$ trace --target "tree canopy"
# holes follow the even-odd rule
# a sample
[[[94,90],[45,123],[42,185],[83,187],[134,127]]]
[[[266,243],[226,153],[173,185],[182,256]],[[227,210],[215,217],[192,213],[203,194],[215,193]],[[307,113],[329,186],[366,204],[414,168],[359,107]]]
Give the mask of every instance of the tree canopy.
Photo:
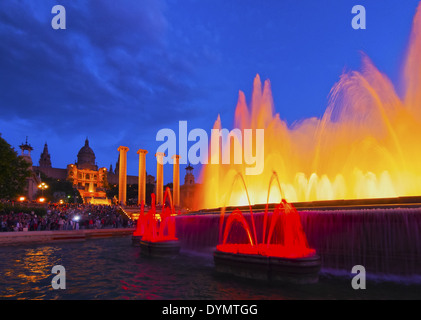
[[[20,157],[11,145],[6,142],[0,135],[0,199],[13,199],[23,194],[27,183],[26,180],[30,175],[29,169],[30,165],[24,158]]]

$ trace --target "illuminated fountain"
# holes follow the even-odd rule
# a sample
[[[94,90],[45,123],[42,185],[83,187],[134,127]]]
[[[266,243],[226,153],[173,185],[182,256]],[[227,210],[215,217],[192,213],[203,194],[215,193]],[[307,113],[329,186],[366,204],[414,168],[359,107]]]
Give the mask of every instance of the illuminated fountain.
[[[167,188],[164,195],[162,209],[158,214],[155,202],[155,195],[152,193],[152,201],[150,210],[145,214],[141,213],[139,217],[137,229],[140,229],[140,234],[142,231],[142,225],[143,227],[143,234],[139,243],[142,255],[157,257],[165,257],[177,255],[180,249],[180,245],[177,236],[176,238],[175,217],[175,212],[171,197],[170,189]],[[169,204],[167,206],[167,199]]]
[[[299,210],[301,224],[309,241],[321,257],[324,267],[344,269],[349,272],[354,265],[363,263],[368,272],[376,274],[421,275],[421,200],[421,151],[419,147],[421,136],[421,5],[419,4],[413,22],[412,31],[399,87],[399,94],[387,76],[378,70],[367,56],[363,54],[361,71],[345,71],[331,90],[326,110],[322,118],[308,118],[289,125],[275,112],[270,83],[267,79],[263,84],[258,74],[254,80],[251,101],[246,103],[245,94],[240,91],[236,108],[233,127],[242,131],[264,129],[264,149],[256,149],[255,154],[263,153],[264,169],[260,175],[246,175],[247,164],[204,164],[200,179],[202,183],[195,208],[205,210],[210,214],[180,217],[177,226],[186,245],[207,248],[217,246],[221,254],[240,251],[239,255],[254,252],[264,252],[263,248],[275,255],[276,250],[271,251],[269,239],[272,218],[280,226],[281,217],[288,216],[287,212],[296,212],[288,205],[293,202]],[[312,205],[323,200],[332,200],[337,204],[353,200],[358,206],[344,208],[338,205],[327,210]],[[280,188],[266,194],[267,184],[274,171],[280,176]],[[263,211],[269,202],[272,213],[264,212],[249,213],[233,210],[242,206]],[[233,240],[232,242],[245,245],[228,246],[223,238],[230,239],[236,232],[243,235],[242,242]],[[232,182],[239,172],[249,192],[245,193],[242,185],[232,187]],[[224,219],[224,210],[233,212],[224,222],[225,230],[219,219]],[[214,125],[214,130],[223,128],[219,115]],[[222,148],[222,152],[236,147],[227,143]],[[414,204],[409,205],[401,200],[409,197]],[[303,202],[311,204],[306,208],[298,205]],[[210,148],[209,159],[215,156]],[[218,215],[219,208],[223,208],[222,216]],[[379,205],[371,205],[376,198]],[[219,229],[219,240],[214,235]]]
[[[144,203],[142,200],[140,208],[140,213],[137,220],[136,229],[133,233],[132,238],[132,243],[134,246],[138,246],[140,245],[140,241],[142,238],[145,231],[145,225],[146,223],[145,218],[144,207]]]
[[[264,150],[255,150],[263,153],[264,169],[260,175],[246,175],[247,164],[208,164],[203,166],[201,191],[197,193],[195,209],[208,209],[205,214],[199,212],[177,217],[177,234],[185,248],[214,252],[215,266],[220,271],[252,278],[267,278],[274,275],[267,272],[274,261],[280,261],[284,274],[288,274],[287,261],[311,261],[315,278],[319,255],[324,268],[350,271],[354,265],[364,265],[369,274],[382,275],[421,276],[421,201],[409,205],[401,205],[400,198],[421,196],[421,150],[418,146],[421,135],[421,34],[421,5],[419,5],[413,23],[413,30],[407,52],[399,95],[391,81],[377,69],[367,56],[363,55],[361,71],[346,71],[331,90],[327,109],[322,117],[301,120],[290,126],[276,114],[269,81],[262,83],[258,75],[254,80],[251,101],[247,103],[244,93],[240,91],[233,126],[240,129],[264,129]],[[346,208],[339,206],[327,209],[312,205],[321,200],[333,200],[336,204],[355,199],[358,206]],[[279,176],[278,187],[267,192],[267,180],[273,182],[273,171]],[[296,250],[286,249],[284,243],[297,238]],[[255,269],[242,269],[241,263],[235,264],[244,257],[245,265],[255,266]],[[219,115],[213,127],[218,130],[223,127]],[[232,185],[236,177],[241,177],[243,184]],[[309,207],[300,207],[300,202],[310,203]],[[373,198],[383,205],[371,205]],[[310,276],[306,281],[315,281]],[[232,147],[227,144],[225,150]],[[318,251],[316,256],[312,248]]]
[[[313,283],[318,281],[318,274],[321,266],[320,258],[313,249],[309,247],[306,237],[301,225],[300,217],[293,205],[282,199],[281,203],[276,206],[272,213],[269,212],[267,201],[263,221],[260,225],[262,232],[258,237],[256,223],[251,204],[249,206],[249,218],[252,228],[240,209],[235,209],[228,217],[225,223],[225,206],[221,210],[219,234],[219,243],[214,254],[215,267],[217,272],[226,273],[247,278],[275,281],[285,281],[299,283]],[[235,224],[240,225],[246,237],[244,243],[237,237],[229,242],[228,238]],[[272,181],[276,178],[280,192],[282,193],[277,175],[273,173],[269,185],[267,200],[269,198]],[[248,199],[250,199],[242,176],[238,174],[235,179],[241,178]]]
[[[203,183],[203,198],[197,199],[197,208],[218,208],[223,206],[222,198],[237,171],[243,173],[253,204],[265,204],[265,184],[274,170],[282,179],[281,183],[286,199],[291,202],[344,199],[386,198],[421,195],[421,148],[418,147],[421,135],[421,41],[421,5],[419,5],[414,19],[412,33],[403,70],[402,81],[399,87],[402,94],[398,95],[394,86],[387,76],[378,70],[366,55],[362,55],[362,67],[360,71],[345,71],[331,90],[326,111],[321,118],[308,118],[289,125],[275,112],[270,83],[267,79],[263,85],[259,76],[254,79],[251,101],[247,104],[245,94],[240,91],[235,112],[234,127],[242,130],[249,129],[264,129],[264,150],[255,150],[264,154],[264,172],[259,175],[245,175],[246,164],[209,164],[203,167],[202,175],[200,179]],[[231,200],[227,205],[247,205],[247,200],[241,190],[233,192]],[[280,203],[280,194],[273,193],[270,203]],[[219,115],[214,125],[215,129],[223,128]],[[298,107],[286,105],[282,108]]]

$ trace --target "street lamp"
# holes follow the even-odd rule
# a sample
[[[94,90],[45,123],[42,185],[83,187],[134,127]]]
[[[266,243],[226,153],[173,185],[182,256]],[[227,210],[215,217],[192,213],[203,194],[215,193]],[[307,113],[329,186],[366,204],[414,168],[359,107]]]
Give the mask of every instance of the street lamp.
[[[44,182],[42,182],[39,186],[38,184],[38,188],[42,190],[42,196],[43,198],[43,194],[44,190],[48,188],[48,185]]]

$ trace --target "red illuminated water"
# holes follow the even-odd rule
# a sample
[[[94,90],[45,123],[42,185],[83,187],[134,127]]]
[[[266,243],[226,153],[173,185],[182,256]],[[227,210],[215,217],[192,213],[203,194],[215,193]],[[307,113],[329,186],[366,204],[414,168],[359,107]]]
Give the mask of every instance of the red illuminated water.
[[[162,210],[158,213],[156,206],[155,194],[150,195],[152,199],[151,206],[147,213],[144,213],[144,206],[142,205],[137,225],[137,228],[133,235],[138,235],[135,233],[139,232],[139,235],[143,235],[142,241],[156,242],[173,241],[179,240],[176,236],[175,217],[175,212],[169,187],[167,188],[164,194]],[[168,199],[168,205],[166,204]]]
[[[294,206],[283,199],[281,203],[270,213],[268,210],[268,202],[267,202],[264,216],[262,238],[258,243],[255,223],[251,205],[249,202],[249,215],[252,228],[250,228],[247,220],[243,214],[239,209],[235,209],[228,217],[225,223],[225,208],[221,208],[219,243],[216,248],[219,251],[240,254],[249,254],[287,258],[298,258],[307,257],[315,255],[316,251],[309,247],[306,236],[302,227],[300,217]],[[236,239],[229,241],[229,236],[234,225],[239,226],[245,232],[247,240],[245,244]],[[275,171],[270,180],[267,199],[269,198],[272,182],[276,179],[280,188],[279,181]],[[243,179],[241,179],[248,199],[249,199],[247,188]],[[236,176],[235,184],[237,178],[242,178],[241,174]]]
[[[137,222],[136,230],[134,231],[133,236],[143,236],[144,232],[145,220],[144,207],[144,203],[142,200],[141,204],[140,213]]]

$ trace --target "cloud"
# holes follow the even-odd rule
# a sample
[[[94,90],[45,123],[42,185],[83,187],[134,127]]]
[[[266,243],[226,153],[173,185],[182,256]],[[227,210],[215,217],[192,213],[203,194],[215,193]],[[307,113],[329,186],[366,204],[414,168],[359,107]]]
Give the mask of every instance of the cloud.
[[[111,126],[130,127],[138,124],[133,119],[144,119],[144,125],[135,127],[141,131],[158,125],[156,119],[160,118],[161,126],[175,118],[195,115],[195,111],[184,105],[194,97],[195,84],[192,79],[195,67],[184,53],[169,45],[168,24],[165,14],[165,2],[149,0],[116,2],[112,1],[63,1],[62,5],[66,8],[67,30],[53,30],[50,25],[52,17],[51,11],[54,1],[33,2],[5,0],[0,3],[0,68],[2,72],[0,76],[1,110],[4,117],[16,117],[49,123],[61,123],[57,128],[57,134],[65,134],[76,127],[89,133]]]

